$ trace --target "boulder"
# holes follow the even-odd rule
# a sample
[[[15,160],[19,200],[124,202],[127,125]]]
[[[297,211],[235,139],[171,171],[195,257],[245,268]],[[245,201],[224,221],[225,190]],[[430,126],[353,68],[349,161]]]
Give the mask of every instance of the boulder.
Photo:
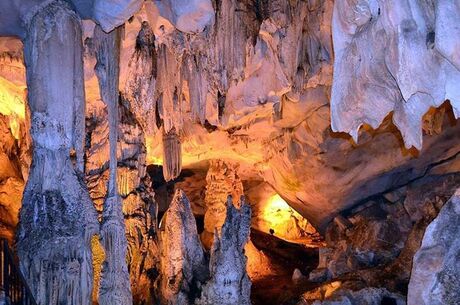
[[[451,305],[460,303],[460,266],[459,261],[460,245],[460,241],[458,237],[460,234],[460,228],[458,225],[460,222],[460,190],[457,191],[450,201],[445,204],[436,218],[427,228],[420,248],[414,257],[412,272],[409,284],[408,299],[408,305]]]

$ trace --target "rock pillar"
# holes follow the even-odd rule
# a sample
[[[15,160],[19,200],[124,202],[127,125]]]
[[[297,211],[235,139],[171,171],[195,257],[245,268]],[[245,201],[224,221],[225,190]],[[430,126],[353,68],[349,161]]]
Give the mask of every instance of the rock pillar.
[[[122,201],[117,189],[117,144],[118,114],[118,97],[120,46],[120,27],[107,34],[98,25],[95,30],[95,38],[97,63],[95,69],[99,82],[100,91],[102,99],[107,105],[109,126],[110,158],[109,164],[110,174],[107,195],[104,203],[102,224],[101,231],[101,238],[105,253],[105,260],[102,267],[101,280],[99,294],[99,303],[102,305],[125,305],[132,304],[132,298],[129,275],[126,261],[127,245],[124,220],[122,209]]]
[[[98,230],[97,216],[83,180],[83,152],[85,101],[83,77],[82,45],[80,21],[76,14],[71,10],[65,1],[45,1],[26,16],[27,36],[24,42],[24,55],[27,71],[28,100],[31,114],[31,134],[33,141],[33,159],[27,184],[24,193],[20,219],[17,248],[21,267],[39,305],[91,305],[92,281],[93,273],[90,239]]]

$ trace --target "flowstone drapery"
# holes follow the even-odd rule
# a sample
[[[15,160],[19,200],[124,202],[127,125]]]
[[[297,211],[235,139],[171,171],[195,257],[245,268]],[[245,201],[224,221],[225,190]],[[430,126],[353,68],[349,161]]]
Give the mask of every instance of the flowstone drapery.
[[[23,198],[17,247],[21,267],[39,305],[91,305],[92,279],[92,257],[90,245],[91,236],[98,232],[98,224],[95,211],[82,177],[85,100],[83,81],[83,68],[80,20],[64,1],[60,1],[46,2],[35,11],[27,16],[27,36],[24,42],[24,54],[27,72],[28,97],[31,115],[31,134],[33,141],[33,159],[28,181]]]

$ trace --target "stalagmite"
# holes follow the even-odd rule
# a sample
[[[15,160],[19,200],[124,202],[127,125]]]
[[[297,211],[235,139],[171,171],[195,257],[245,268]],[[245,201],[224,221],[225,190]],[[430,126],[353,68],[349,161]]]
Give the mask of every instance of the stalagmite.
[[[231,195],[227,201],[227,206],[226,218],[220,233],[216,230],[214,241],[211,251],[210,258],[210,279],[203,288],[201,298],[195,303],[199,305],[251,305],[250,296],[251,283],[246,272],[246,268],[247,258],[244,252],[244,248],[249,239],[251,215],[251,210],[249,205],[245,203],[244,197],[242,196],[239,203],[239,210],[233,206]]]
[[[174,197],[169,208],[163,217],[159,235],[160,241],[161,260],[160,267],[160,276],[156,284],[158,293],[162,304],[173,305],[188,305],[196,296],[198,285],[206,280],[208,273],[203,248],[200,242],[197,231],[196,222],[189,202],[184,193],[180,190],[176,190]]]
[[[163,158],[164,162],[163,167],[163,174],[166,181],[172,180],[179,176],[181,171],[182,162],[181,144],[180,139],[174,128],[163,136]]]
[[[120,43],[120,28],[114,30],[108,34],[104,33],[100,27],[95,27],[95,38],[97,63],[95,70],[98,77],[101,96],[103,101],[107,104],[109,121],[110,162],[109,160],[110,175],[107,194],[104,204],[103,217],[101,231],[101,238],[105,251],[105,259],[102,270],[99,297],[99,303],[102,305],[125,305],[132,304],[132,298],[128,270],[126,262],[127,241],[126,240],[124,219],[122,211],[122,201],[117,189],[117,140],[118,118],[118,90]]]
[[[28,97],[31,115],[31,133],[33,141],[33,160],[23,198],[17,247],[21,267],[39,305],[91,305],[92,279],[92,257],[90,245],[91,236],[98,232],[98,225],[95,211],[82,177],[85,99],[83,81],[82,45],[80,23],[79,19],[65,1],[53,1],[44,3],[26,16],[27,34],[24,45],[24,54],[27,71]]]
[[[207,183],[205,196],[206,210],[204,220],[204,230],[202,234],[202,239],[203,243],[207,249],[211,248],[215,229],[220,230],[225,220],[226,212],[226,200],[229,194],[234,198],[238,198],[243,195],[243,184],[237,172],[238,170],[236,165],[220,160],[212,160],[207,174],[206,181]]]

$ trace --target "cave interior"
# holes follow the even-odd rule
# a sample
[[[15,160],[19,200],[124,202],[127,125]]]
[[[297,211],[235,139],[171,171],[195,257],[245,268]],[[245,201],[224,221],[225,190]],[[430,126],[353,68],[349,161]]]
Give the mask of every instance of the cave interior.
[[[0,2],[0,305],[459,305],[460,297],[460,0],[9,0]]]

